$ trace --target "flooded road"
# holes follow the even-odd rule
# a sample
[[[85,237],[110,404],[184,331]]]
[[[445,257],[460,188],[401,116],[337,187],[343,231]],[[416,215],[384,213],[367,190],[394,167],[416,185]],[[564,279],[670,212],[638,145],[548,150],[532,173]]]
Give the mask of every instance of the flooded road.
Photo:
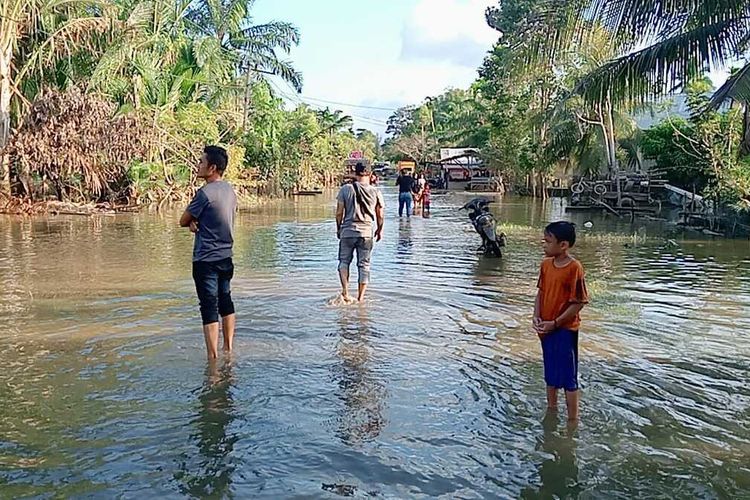
[[[329,196],[291,201],[240,214],[236,228],[234,296],[239,318],[234,356],[208,368],[190,267],[192,235],[176,226],[179,213],[88,218],[72,217],[26,220],[0,218],[0,404],[0,497],[172,498],[193,497],[338,498],[342,496],[386,498],[600,497],[739,498],[750,494],[750,242],[690,238],[667,226],[594,218],[594,228],[580,230],[574,253],[585,265],[592,304],[584,310],[581,337],[582,422],[577,430],[568,429],[563,418],[544,419],[545,399],[539,342],[530,327],[544,224],[565,217],[583,223],[585,215],[566,215],[560,203],[508,197],[492,209],[505,225],[509,247],[502,261],[475,255],[479,241],[459,207],[468,199],[464,194],[433,195],[433,217],[398,220],[395,190],[387,186],[385,239],[376,245],[368,302],[362,306],[328,306],[337,291],[334,203]]]

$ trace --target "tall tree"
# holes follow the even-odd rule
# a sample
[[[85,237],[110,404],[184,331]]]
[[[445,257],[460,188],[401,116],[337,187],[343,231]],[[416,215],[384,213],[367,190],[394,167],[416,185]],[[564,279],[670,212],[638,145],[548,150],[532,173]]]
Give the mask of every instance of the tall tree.
[[[579,17],[599,20],[610,30],[611,38],[619,43],[619,55],[596,69],[580,81],[577,91],[592,101],[603,95],[611,95],[614,100],[647,101],[684,88],[692,79],[701,77],[710,70],[724,68],[733,61],[745,59],[750,55],[750,3],[745,0],[591,0],[578,10]],[[750,63],[734,74],[715,94],[711,104],[716,107],[728,99],[734,99],[743,103],[745,110],[743,149],[745,154],[750,153]]]
[[[222,49],[236,61],[239,73],[249,79],[252,74],[270,74],[279,76],[291,84],[300,93],[302,85],[302,76],[290,62],[279,57],[279,52],[288,54],[293,46],[298,45],[300,40],[299,30],[291,23],[275,21],[254,25],[251,12],[255,0],[196,0],[190,4],[189,16],[194,30],[201,34],[213,37]]]

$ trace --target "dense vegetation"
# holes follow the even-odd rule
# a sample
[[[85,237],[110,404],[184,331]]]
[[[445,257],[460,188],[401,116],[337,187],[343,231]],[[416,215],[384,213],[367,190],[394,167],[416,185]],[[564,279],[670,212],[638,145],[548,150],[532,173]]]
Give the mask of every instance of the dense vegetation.
[[[416,105],[397,110],[390,118],[386,150],[393,159],[405,156],[420,161],[437,159],[439,147],[480,147],[487,165],[508,180],[507,184],[544,196],[544,187],[552,177],[612,175],[623,171],[648,169],[649,163],[666,172],[672,182],[741,209],[750,209],[750,170],[747,155],[750,150],[750,115],[747,104],[750,94],[750,65],[739,71],[714,95],[704,81],[707,71],[743,57],[750,39],[750,4],[741,0],[718,2],[706,0],[566,0],[552,3],[542,0],[504,0],[486,12],[487,23],[498,31],[499,39],[479,70],[479,79],[467,90],[451,90]],[[647,131],[639,130],[633,117],[647,114],[675,93],[688,94],[691,117],[668,118]]]
[[[301,40],[297,28],[283,21],[254,25],[251,15],[252,1],[235,0],[3,0],[0,24],[0,147],[4,147],[1,191],[31,200],[51,198],[78,202],[107,200],[134,203],[163,202],[189,195],[195,187],[194,166],[205,143],[221,143],[230,149],[231,164],[227,175],[248,195],[275,195],[332,182],[351,150],[364,150],[371,155],[378,144],[373,133],[351,131],[352,120],[337,111],[313,109],[303,105],[288,111],[265,77],[275,74],[299,91],[303,78],[282,56]]]
[[[363,150],[368,157],[410,158],[420,162],[436,159],[441,146],[480,148],[488,166],[504,176],[507,184],[544,196],[549,179],[574,175],[608,175],[647,167],[647,161],[666,171],[672,182],[744,210],[750,206],[750,108],[750,65],[740,69],[716,92],[710,93],[703,80],[708,71],[745,58],[750,37],[750,5],[744,0],[559,0],[503,0],[485,13],[488,24],[498,32],[498,39],[479,69],[479,78],[467,89],[451,89],[418,105],[403,107],[391,116],[382,154],[377,136],[366,130],[352,131],[352,120],[339,111],[305,106],[286,109],[274,84],[264,79],[274,74],[299,91],[303,78],[284,57],[301,40],[297,28],[285,22],[253,23],[250,0],[3,0],[0,15],[0,144],[3,148],[1,190],[28,199],[55,198],[76,201],[111,200],[160,203],[189,194],[195,185],[192,168],[203,143],[222,143],[231,149],[232,162],[228,175],[245,193],[274,195],[333,182],[350,150]],[[668,119],[643,132],[633,118],[676,92],[689,95],[691,116]]]

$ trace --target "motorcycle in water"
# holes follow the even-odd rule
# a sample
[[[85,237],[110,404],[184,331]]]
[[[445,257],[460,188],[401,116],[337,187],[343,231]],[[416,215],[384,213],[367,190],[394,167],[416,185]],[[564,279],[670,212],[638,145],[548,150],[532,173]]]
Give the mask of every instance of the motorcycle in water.
[[[482,244],[477,251],[482,252],[487,256],[502,257],[501,248],[506,246],[506,235],[503,233],[497,234],[497,223],[494,217],[490,212],[488,206],[492,201],[482,197],[477,197],[465,204],[460,210],[469,210],[469,217],[475,229],[482,239]]]

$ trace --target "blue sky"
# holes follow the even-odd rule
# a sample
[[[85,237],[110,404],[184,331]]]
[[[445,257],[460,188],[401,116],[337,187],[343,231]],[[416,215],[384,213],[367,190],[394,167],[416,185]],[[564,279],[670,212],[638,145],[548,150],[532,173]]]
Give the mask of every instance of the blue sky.
[[[487,26],[483,13],[488,6],[497,5],[497,0],[256,0],[253,9],[254,23],[262,23],[272,20],[289,21],[301,30],[301,43],[288,57],[303,74],[304,82],[302,95],[298,95],[284,82],[274,78],[273,85],[287,97],[291,106],[301,101],[321,109],[327,106],[342,110],[354,118],[356,128],[362,127],[384,134],[385,122],[395,108],[409,104],[416,104],[451,87],[467,88],[476,78],[478,68],[487,52],[498,39],[498,33]],[[717,86],[726,79],[727,71],[714,71],[710,75]],[[358,106],[351,106],[335,103],[350,103]]]
[[[341,109],[354,117],[356,126],[382,133],[391,110],[404,105],[417,103],[450,87],[467,87],[477,76],[477,69],[497,38],[497,33],[486,25],[484,14],[486,7],[497,4],[496,0],[256,0],[253,9],[254,23],[262,23],[271,20],[289,21],[301,30],[301,44],[288,56],[303,74],[304,82],[302,95],[294,97],[317,107],[329,107]],[[289,96],[296,94],[286,84],[274,78],[274,86]],[[367,107],[357,107],[327,103],[323,101],[354,104]]]

